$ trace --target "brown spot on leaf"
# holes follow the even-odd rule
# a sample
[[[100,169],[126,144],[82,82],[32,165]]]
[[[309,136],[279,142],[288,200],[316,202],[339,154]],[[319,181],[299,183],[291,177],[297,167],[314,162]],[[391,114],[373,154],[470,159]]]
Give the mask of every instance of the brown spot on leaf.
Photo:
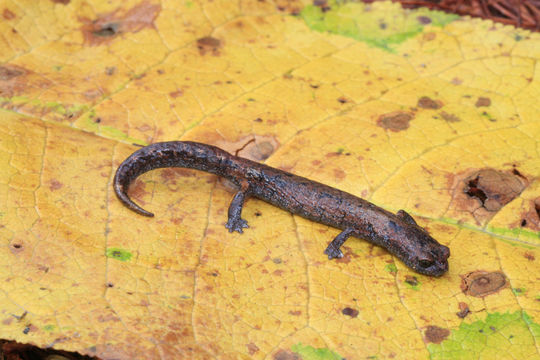
[[[534,261],[535,259],[535,257],[533,253],[529,252],[525,252],[523,255],[526,259],[530,261]]]
[[[405,130],[409,127],[409,122],[415,117],[410,113],[403,112],[399,111],[390,113],[384,114],[379,117],[377,121],[377,125],[390,131],[397,132]]]
[[[461,121],[461,118],[453,114],[448,113],[444,111],[443,110],[440,114],[440,115],[445,121],[453,123],[453,122],[457,122]]]
[[[298,15],[301,11],[303,9],[303,5],[301,1],[299,0],[274,0],[276,5],[276,8],[280,11],[285,12],[291,15]]]
[[[423,40],[426,41],[431,41],[435,39],[436,37],[436,33],[430,32],[429,33],[425,33],[423,36]]]
[[[277,270],[275,270],[271,273],[276,276],[280,276],[281,277],[283,275],[284,271],[279,269]]]
[[[470,313],[470,310],[467,304],[463,302],[460,302],[458,306],[460,311],[455,314],[458,316],[458,317],[463,319],[464,318]]]
[[[255,136],[244,137],[235,142],[226,142],[222,140],[217,141],[216,145],[229,152],[234,155],[244,157],[256,161],[263,161],[270,157],[278,148],[279,144],[275,137],[255,135]]]
[[[0,66],[0,81],[9,81],[13,79],[14,78],[24,75],[28,73],[24,68],[14,65],[3,65],[5,66]]]
[[[517,175],[512,170],[508,171],[489,168],[471,169],[455,175],[448,176],[449,184],[449,190],[451,194],[453,203],[452,207],[459,211],[463,211],[471,213],[476,221],[479,225],[484,223],[490,219],[505,205],[520,195],[523,190],[527,187],[529,183],[528,178],[521,174]],[[519,226],[521,216],[515,225]]]
[[[52,179],[50,182],[49,190],[53,191],[57,190],[63,187],[63,184],[57,180],[56,179]]]
[[[341,169],[333,169],[334,176],[337,181],[342,181],[346,177],[346,173]]]
[[[182,96],[183,94],[182,90],[177,90],[173,92],[168,93],[170,94],[168,95],[172,98],[176,98]]]
[[[299,310],[293,311],[292,310],[288,312],[290,315],[295,316],[300,316],[302,313],[303,312]]]
[[[329,11],[331,8],[331,6],[329,5],[327,0],[313,0],[313,5],[319,7],[320,7],[323,12]]]
[[[97,19],[93,20],[86,18],[79,19],[83,24],[81,30],[86,44],[93,46],[100,45],[109,42],[119,34],[129,32],[136,33],[146,28],[154,28],[154,22],[161,10],[161,5],[157,4],[153,4],[144,1],[139,4],[126,11],[120,9],[110,13],[100,15]]]
[[[222,47],[221,42],[219,39],[208,36],[204,37],[197,40],[197,46],[199,50],[200,55],[204,55],[207,53],[211,53],[214,55],[219,55],[219,49]]]
[[[3,18],[6,20],[11,20],[15,18],[17,16],[14,13],[9,10],[10,9],[5,8],[3,11]]]
[[[515,174],[488,168],[482,169],[468,177],[465,184],[466,184],[464,191],[467,195],[478,200],[486,210],[496,212],[519,195],[525,189],[528,184],[527,180],[522,177]]]
[[[261,161],[265,160],[270,157],[275,150],[274,146],[271,141],[263,141],[256,143],[250,150],[251,156],[259,161]]]
[[[419,16],[416,18],[419,23],[425,25],[430,24],[432,22],[431,18],[430,18],[426,16]]]
[[[338,151],[336,152],[330,152],[325,155],[326,158],[330,158],[340,156],[344,153],[342,151]]]
[[[417,106],[421,108],[428,109],[438,109],[442,107],[443,105],[441,101],[439,100],[434,100],[426,96],[422,96],[418,101]]]
[[[530,200],[528,205],[523,211],[518,221],[512,225],[513,228],[522,227],[526,227],[534,231],[540,231],[540,197],[538,198]]]
[[[488,272],[479,270],[461,276],[462,280],[460,287],[464,294],[476,297],[484,297],[498,292],[508,286],[508,282],[506,276],[501,271]]]
[[[280,349],[273,355],[273,359],[276,360],[302,360],[300,356],[301,355],[299,355],[288,350]]]
[[[359,315],[359,311],[355,309],[349,308],[351,307],[347,307],[342,310],[342,314],[350,317],[355,318]]]
[[[259,348],[253,343],[248,343],[250,344],[246,344],[247,349],[249,354],[252,355],[253,355],[259,351]]]
[[[4,97],[9,98],[19,94],[24,93],[25,89],[29,86],[43,88],[48,88],[50,85],[50,81],[44,79],[38,76],[38,80],[32,78],[33,72],[30,71],[20,66],[9,64],[0,65],[0,97]]]
[[[338,101],[339,102],[343,104],[348,102],[349,100],[343,96],[342,96],[337,99]]]
[[[442,328],[437,326],[429,325],[424,333],[426,342],[431,343],[439,344],[443,341],[450,335],[450,331],[448,329]]]
[[[63,4],[61,5],[66,5],[70,3],[70,0],[50,0],[54,3]]]
[[[476,107],[488,107],[491,105],[491,101],[490,98],[483,97],[479,97],[477,100],[477,102],[475,104]]]
[[[145,207],[144,206],[146,203],[145,198],[148,198],[149,193],[146,189],[145,183],[142,181],[138,179],[137,179],[130,185],[129,190],[128,190],[135,202],[136,202],[141,206]],[[169,170],[171,169],[166,169]]]
[[[452,79],[451,82],[452,84],[457,85],[461,85],[463,81],[462,79],[456,77]]]
[[[195,174],[187,169],[177,168],[167,168],[160,171],[159,174],[161,178],[165,184],[176,185],[176,182],[178,178],[185,177],[190,177],[195,176]]]
[[[360,256],[356,254],[355,254],[350,247],[346,246],[342,246],[341,249],[342,250],[344,255],[343,257],[332,260],[338,263],[348,264],[353,260],[351,259],[357,258]]]

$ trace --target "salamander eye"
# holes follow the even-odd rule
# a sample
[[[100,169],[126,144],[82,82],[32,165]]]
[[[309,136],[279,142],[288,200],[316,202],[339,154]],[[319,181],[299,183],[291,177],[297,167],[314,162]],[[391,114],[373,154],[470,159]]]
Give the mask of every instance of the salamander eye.
[[[424,259],[420,259],[418,263],[421,268],[426,269],[432,266],[434,262],[432,260]]]

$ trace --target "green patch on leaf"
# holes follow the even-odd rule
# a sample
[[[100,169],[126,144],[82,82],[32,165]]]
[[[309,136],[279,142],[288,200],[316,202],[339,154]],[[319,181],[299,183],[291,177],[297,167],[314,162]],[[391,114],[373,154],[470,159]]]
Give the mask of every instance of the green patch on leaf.
[[[122,261],[129,261],[133,254],[123,249],[117,248],[108,248],[106,251],[106,255],[107,257]]]
[[[344,358],[336,353],[328,349],[324,348],[315,348],[309,345],[303,345],[299,343],[292,346],[291,350],[299,355],[304,360],[340,360]]]
[[[391,263],[392,264],[387,264],[384,269],[386,271],[390,273],[395,273],[397,272],[397,268],[395,264]]]
[[[322,32],[328,32],[356,39],[391,52],[395,51],[394,46],[422,32],[425,26],[443,26],[459,18],[459,16],[425,9],[411,10],[401,12],[391,11],[400,5],[386,2],[377,2],[370,4],[334,0],[328,2],[329,10],[323,11],[321,7],[313,5],[306,5],[300,15],[310,29]]]
[[[127,134],[116,128],[111,126],[103,125],[96,114],[94,109],[90,109],[81,120],[77,122],[77,126],[84,130],[98,134],[111,139],[127,142],[134,144],[147,145],[147,143],[138,139],[129,137]]]
[[[0,97],[0,103],[2,103],[4,107],[25,108],[31,108],[33,113],[41,112],[42,113],[51,113],[58,114],[62,116],[72,118],[77,116],[88,110],[88,105],[73,104],[68,106],[62,103],[52,101],[44,102],[38,99],[29,98],[24,96],[15,96],[10,98],[4,97]]]
[[[504,228],[500,228],[488,226],[487,230],[495,234],[512,237],[526,237],[530,239],[534,239],[540,242],[540,232],[536,232],[527,230],[522,228],[510,228],[512,229]],[[519,244],[529,249],[535,249],[535,247],[529,246],[524,245],[526,244]]]
[[[491,120],[492,119],[493,119],[492,115],[489,113],[485,111],[484,110],[481,114],[481,116],[482,116]]]
[[[540,244],[540,232],[535,232],[520,228],[503,228],[488,226],[484,229],[480,229],[476,226],[470,224],[458,222],[456,219],[442,217],[436,220],[442,223],[454,225],[463,228],[475,231],[488,232],[494,235],[498,235],[496,239],[504,242],[510,244],[510,245],[532,250],[538,248],[535,246],[529,245],[524,242],[517,238],[526,237],[530,240],[532,240],[536,243]]]
[[[43,328],[43,330],[44,330],[48,332],[52,332],[55,328],[55,326],[50,324],[49,325],[45,325]]]
[[[526,291],[526,289],[524,288],[512,288],[512,293],[513,291],[514,295],[519,296],[524,295]]]
[[[534,339],[540,337],[540,325],[534,322],[530,316],[520,310],[513,313],[498,313],[488,314],[486,319],[467,324],[463,322],[457,330],[453,330],[448,338],[439,344],[432,343],[428,345],[431,360],[446,359],[512,358],[517,359],[533,358],[538,355]]]

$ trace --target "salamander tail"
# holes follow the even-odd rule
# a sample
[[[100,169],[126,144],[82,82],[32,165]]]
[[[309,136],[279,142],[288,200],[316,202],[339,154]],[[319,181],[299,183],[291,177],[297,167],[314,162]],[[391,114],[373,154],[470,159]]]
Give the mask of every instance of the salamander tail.
[[[149,217],[154,217],[154,214],[150,212],[145,210],[131,200],[127,194],[127,190],[121,183],[117,181],[118,176],[115,176],[114,186],[115,194],[124,205],[130,209],[142,215]]]
[[[134,159],[128,162],[124,161],[117,169],[113,182],[113,187],[116,195],[121,202],[128,208],[142,215],[153,218],[154,214],[145,210],[131,200],[127,193],[130,183],[138,176],[142,173],[146,172],[145,162],[143,157],[133,155],[128,159]],[[136,155],[140,153],[142,149],[135,153]]]
[[[201,170],[223,176],[227,176],[226,171],[226,166],[222,165],[222,162],[231,158],[230,154],[214,146],[193,142],[172,141],[170,142],[155,143],[144,147],[138,150],[128,157],[118,168],[115,175],[113,185],[115,193],[119,200],[128,208],[144,216],[153,217],[154,214],[143,209],[129,198],[127,193],[130,183],[135,180],[138,176],[148,171],[159,168],[173,167],[190,168]]]

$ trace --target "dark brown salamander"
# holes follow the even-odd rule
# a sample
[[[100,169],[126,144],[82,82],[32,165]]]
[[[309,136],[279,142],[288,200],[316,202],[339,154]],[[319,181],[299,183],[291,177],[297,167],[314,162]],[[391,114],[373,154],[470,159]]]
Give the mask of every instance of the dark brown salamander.
[[[141,174],[157,168],[173,167],[192,168],[215,174],[228,179],[241,189],[235,194],[228,210],[228,221],[225,226],[232,232],[237,230],[240,234],[248,226],[246,220],[241,218],[242,207],[247,196],[254,196],[290,212],[314,221],[343,230],[329,245],[325,251],[329,259],[342,257],[341,247],[348,237],[353,236],[367,240],[386,249],[404,262],[409,267],[422,274],[434,276],[440,276],[448,270],[449,248],[440,244],[418,225],[409,214],[402,210],[394,214],[358,197],[317,182],[243,158],[232,155],[222,149],[209,145],[193,142],[172,141],[152,144],[138,150],[130,156],[119,166],[114,179],[114,191],[125,206],[145,216],[153,216],[153,214],[141,208],[128,197],[127,192],[130,183]]]

